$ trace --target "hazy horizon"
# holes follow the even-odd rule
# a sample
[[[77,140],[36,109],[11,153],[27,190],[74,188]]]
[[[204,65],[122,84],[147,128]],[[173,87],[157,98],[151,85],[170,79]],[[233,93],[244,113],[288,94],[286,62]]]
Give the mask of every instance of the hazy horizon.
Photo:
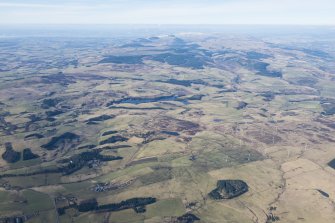
[[[308,37],[309,36],[317,36],[321,34],[325,36],[333,36],[335,33],[335,27],[331,26],[299,25],[216,25],[210,24],[206,25],[202,24],[198,25],[193,24],[189,25],[173,24],[164,24],[160,25],[150,24],[72,24],[23,24],[8,25],[0,24],[0,38],[13,37],[80,37],[84,38],[97,37],[107,37],[116,36],[121,37],[144,36],[166,35],[191,33],[196,34],[206,34],[210,33],[215,34],[238,34],[256,36],[278,36],[295,35]]]
[[[77,25],[96,24],[102,24],[106,25],[117,24],[160,24],[191,25],[206,24],[217,25],[335,25],[335,4],[330,0],[312,0],[308,1],[298,0],[294,1],[284,0],[231,0],[221,1],[215,0],[203,1],[199,0],[193,1],[188,0],[180,1],[173,0],[169,1],[163,0],[146,0],[142,1],[136,0],[128,0],[124,1],[116,0],[106,0],[108,1],[94,0],[90,1],[84,0],[57,1],[53,0],[47,2],[39,0],[30,0],[26,1],[20,0],[4,0],[0,2],[0,24],[4,25],[23,24],[73,24]]]

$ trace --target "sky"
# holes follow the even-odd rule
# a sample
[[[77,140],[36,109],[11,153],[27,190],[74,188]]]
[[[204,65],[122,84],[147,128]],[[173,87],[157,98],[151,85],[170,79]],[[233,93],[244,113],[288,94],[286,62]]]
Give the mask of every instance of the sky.
[[[297,25],[335,25],[335,0],[43,0],[0,0],[0,24],[264,24]]]

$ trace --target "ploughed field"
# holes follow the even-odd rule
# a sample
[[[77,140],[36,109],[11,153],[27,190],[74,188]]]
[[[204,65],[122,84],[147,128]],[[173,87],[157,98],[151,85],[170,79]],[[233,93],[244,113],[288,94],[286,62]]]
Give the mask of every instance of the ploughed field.
[[[150,36],[145,35],[123,38],[1,38],[0,45],[0,222],[113,222],[117,223],[144,222],[210,223],[227,222],[334,222],[335,181],[335,94],[334,39],[327,37],[317,40],[310,38],[259,37],[185,33],[172,35]]]

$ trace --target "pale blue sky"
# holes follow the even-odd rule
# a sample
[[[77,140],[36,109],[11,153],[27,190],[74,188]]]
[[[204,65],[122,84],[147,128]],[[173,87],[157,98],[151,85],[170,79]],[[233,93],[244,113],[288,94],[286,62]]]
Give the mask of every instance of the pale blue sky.
[[[39,0],[0,0],[0,24],[281,24],[324,25],[335,25],[335,0],[111,0],[47,0],[43,1]]]

